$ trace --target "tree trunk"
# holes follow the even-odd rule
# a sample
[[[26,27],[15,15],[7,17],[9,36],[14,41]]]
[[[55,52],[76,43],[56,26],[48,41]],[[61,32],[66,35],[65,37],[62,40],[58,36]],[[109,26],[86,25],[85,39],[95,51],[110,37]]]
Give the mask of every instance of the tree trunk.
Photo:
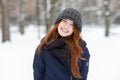
[[[46,34],[49,30],[51,25],[51,21],[50,20],[51,16],[48,8],[48,4],[49,5],[51,4],[47,2],[51,0],[44,0],[45,2],[45,20],[46,30]]]
[[[40,23],[41,25],[40,20],[40,12],[41,14],[40,9],[40,0],[36,0],[36,16],[37,22],[38,34],[38,38],[40,38]]]
[[[37,25],[40,26],[40,4],[39,0],[36,0],[36,13]]]
[[[1,19],[2,33],[2,42],[9,41],[10,41],[10,29],[8,23],[9,25],[8,21],[8,17],[7,6],[7,1],[5,2],[4,0],[4,4],[2,0],[0,0],[1,10],[2,8],[2,11],[1,15],[2,13]],[[6,7],[5,5],[6,3]]]
[[[109,35],[110,25],[110,21],[106,16],[105,21],[105,36],[108,37]]]
[[[104,15],[105,13],[105,36],[108,37],[109,36],[110,24],[110,13],[109,4],[109,0],[104,0],[104,4],[105,10]]]
[[[58,0],[45,0],[46,2],[45,2],[46,4],[45,5],[46,14],[45,14],[45,23],[46,23],[46,34],[49,30],[51,26],[54,25],[54,23],[56,18],[56,14],[55,13],[56,13],[56,10],[55,10],[56,8],[55,5]],[[50,6],[49,6],[50,5]],[[50,7],[50,8],[49,8]]]
[[[21,34],[24,34],[24,30],[25,22],[25,0],[21,0],[20,3],[20,11],[19,24],[19,30]]]
[[[51,25],[53,25],[55,21],[56,17],[56,13],[55,15],[56,11],[56,6],[55,5],[57,2],[57,0],[51,0],[51,9],[50,10],[51,18],[50,22],[51,20]]]

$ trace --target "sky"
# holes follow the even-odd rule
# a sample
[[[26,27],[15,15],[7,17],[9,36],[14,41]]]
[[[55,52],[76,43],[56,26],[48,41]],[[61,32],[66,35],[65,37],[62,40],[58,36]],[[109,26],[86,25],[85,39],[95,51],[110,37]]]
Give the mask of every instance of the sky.
[[[32,66],[34,54],[35,50],[39,43],[41,38],[46,34],[44,32],[45,28],[44,26],[40,26],[39,31],[38,29],[35,25],[29,24],[31,25],[26,26],[25,31],[25,35],[21,35],[18,31],[18,30],[17,26],[13,26],[10,28],[11,36],[11,41],[6,41],[8,42],[2,43],[0,42],[0,80],[33,80],[33,70]],[[105,37],[104,35],[104,31],[105,31],[103,26],[89,25],[84,25],[83,27],[82,34],[82,38],[87,42],[87,46],[89,50],[90,54],[89,71],[88,76],[88,80],[120,80],[120,75],[119,77],[120,71],[120,57],[119,59],[120,53],[120,47],[119,49],[120,43],[120,25],[112,25],[110,29],[110,35],[109,37]],[[0,31],[0,40],[1,42],[1,29]],[[40,38],[37,37],[40,36]],[[37,32],[40,31],[39,33]]]

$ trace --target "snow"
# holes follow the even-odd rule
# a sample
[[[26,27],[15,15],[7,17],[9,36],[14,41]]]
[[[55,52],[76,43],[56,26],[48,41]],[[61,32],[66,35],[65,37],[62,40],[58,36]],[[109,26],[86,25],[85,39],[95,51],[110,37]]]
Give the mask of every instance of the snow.
[[[99,28],[96,28],[92,29],[94,28],[89,29],[91,31],[87,32],[88,29],[86,28],[86,32],[84,34],[86,35],[84,35],[88,44],[89,49],[91,54],[90,63],[90,69],[89,73],[88,80],[120,80],[119,73],[120,75],[120,68],[119,70],[120,64],[118,61],[120,60],[119,58],[119,54],[120,50],[119,52],[120,40],[120,28],[118,27],[111,27],[113,28],[109,31],[111,32],[110,37],[106,37],[102,36],[104,35],[104,28],[97,27]]]
[[[40,41],[40,39],[45,35],[44,30],[44,26],[41,26],[40,29],[40,34],[41,38],[39,39],[38,38],[38,31],[36,26],[32,25],[28,25],[25,29],[25,35],[21,35],[18,31],[18,29],[16,26],[12,26],[11,29],[11,42],[7,41],[9,42],[2,43],[0,42],[0,80],[33,80],[33,71],[32,66],[34,54],[35,50],[38,45]],[[90,60],[88,79],[89,80],[120,80],[120,75],[119,77],[120,71],[120,60],[119,56],[120,36],[120,30],[119,26],[115,26],[115,25],[111,27],[110,32],[110,37],[105,37],[104,35],[104,31],[105,31],[103,26],[99,27],[100,26],[84,26],[83,28],[82,35],[83,39],[85,39],[87,43],[87,46],[91,55]],[[0,32],[0,39],[1,41],[1,30]]]

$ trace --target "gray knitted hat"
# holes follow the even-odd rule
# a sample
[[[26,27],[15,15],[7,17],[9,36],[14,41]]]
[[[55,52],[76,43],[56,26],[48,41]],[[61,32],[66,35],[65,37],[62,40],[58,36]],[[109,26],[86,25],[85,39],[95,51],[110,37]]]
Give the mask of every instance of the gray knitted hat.
[[[82,18],[81,13],[77,10],[72,8],[68,8],[64,10],[63,10],[57,18],[55,22],[56,23],[61,20],[64,19],[69,19],[73,21],[75,23],[77,27],[80,31],[81,33],[82,29]]]

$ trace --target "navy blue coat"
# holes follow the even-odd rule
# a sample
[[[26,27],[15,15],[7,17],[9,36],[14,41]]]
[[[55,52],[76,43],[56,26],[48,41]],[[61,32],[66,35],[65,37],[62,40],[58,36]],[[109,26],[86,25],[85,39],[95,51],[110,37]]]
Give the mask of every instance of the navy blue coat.
[[[53,55],[52,54],[50,51],[43,47],[39,56],[36,50],[33,62],[33,69],[34,73],[33,71],[34,76],[34,80],[80,80],[78,79],[73,77],[69,69],[65,67],[66,66],[62,64],[59,60],[60,59],[58,59]],[[78,61],[79,67],[79,69],[83,78],[82,80],[87,80],[87,78],[89,67],[89,59],[90,55],[87,47],[86,47],[82,50],[85,52],[81,55],[85,58],[87,59],[85,60],[80,60]]]

